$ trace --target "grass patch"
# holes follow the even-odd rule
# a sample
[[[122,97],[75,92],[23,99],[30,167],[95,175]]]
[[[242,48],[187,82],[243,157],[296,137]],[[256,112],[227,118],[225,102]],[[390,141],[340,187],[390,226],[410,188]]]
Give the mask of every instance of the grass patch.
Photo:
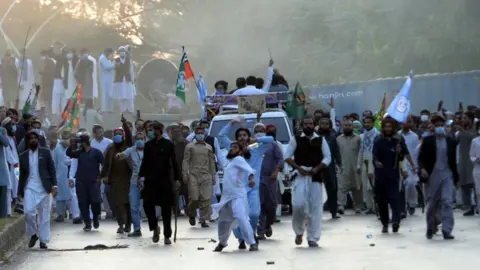
[[[4,228],[18,220],[18,219],[22,217],[22,215],[16,213],[12,213],[12,216],[10,217],[0,218],[0,232],[3,231]]]

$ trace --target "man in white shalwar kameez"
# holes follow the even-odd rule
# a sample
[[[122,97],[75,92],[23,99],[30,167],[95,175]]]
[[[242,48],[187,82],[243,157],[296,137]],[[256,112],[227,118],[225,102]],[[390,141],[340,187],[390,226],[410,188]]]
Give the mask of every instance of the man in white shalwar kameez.
[[[35,81],[33,67],[31,59],[26,55],[26,51],[25,49],[22,51],[23,55],[16,59],[16,64],[18,71],[18,82],[20,82],[19,105],[21,108],[24,105],[31,91],[32,93],[32,100],[35,93]]]
[[[295,242],[296,245],[301,245],[303,241],[303,236],[305,229],[305,219],[307,219],[307,239],[309,247],[318,247],[318,242],[320,238],[322,217],[323,213],[323,205],[326,200],[323,189],[323,174],[325,170],[331,162],[331,153],[327,142],[324,138],[317,135],[314,131],[314,122],[312,118],[305,116],[301,124],[303,130],[302,134],[292,138],[287,148],[285,155],[286,161],[295,171],[296,177],[293,186],[292,202],[293,214],[292,226],[296,235]]]
[[[65,107],[69,99],[72,97],[73,93],[77,86],[77,82],[75,78],[75,73],[74,73],[77,61],[79,60],[74,57],[74,55],[70,49],[66,48],[65,49],[64,51],[65,55],[65,62],[63,66],[62,72],[63,76],[63,85],[65,89],[62,101],[61,109],[63,110]]]
[[[28,245],[30,249],[35,246],[36,242],[40,239],[40,249],[48,249],[47,244],[50,240],[50,226],[51,204],[52,194],[56,197],[57,191],[56,173],[51,151],[47,148],[39,147],[39,135],[33,131],[29,131],[26,136],[28,147],[30,149],[22,153],[19,158],[20,164],[19,197],[23,197],[26,226],[26,235],[31,238]]]
[[[256,243],[253,230],[249,222],[249,210],[247,196],[247,191],[245,187],[245,175],[248,175],[249,185],[251,187],[255,186],[254,175],[255,172],[247,162],[243,156],[243,148],[239,143],[233,142],[227,156],[228,163],[224,169],[223,190],[221,200],[218,204],[212,205],[213,216],[219,213],[218,233],[219,243],[214,251],[221,252],[228,244],[229,237],[232,231],[233,223],[235,221],[240,229],[243,237],[250,246],[250,251],[258,251],[258,244]]]
[[[113,112],[113,83],[114,79],[115,65],[112,59],[113,50],[110,48],[106,48],[102,54],[99,59],[100,84],[101,94],[101,108],[102,112]]]
[[[7,193],[7,201],[9,205],[17,198],[18,186],[18,181],[15,175],[15,170],[18,166],[19,158],[16,144],[15,140],[15,136],[16,126],[14,121],[9,117],[6,117],[1,123],[1,127],[5,128],[6,132],[5,136],[9,142],[9,146],[4,148],[6,152],[7,161],[9,169],[10,174],[9,181],[10,184]],[[7,207],[7,215],[11,216],[11,207]]]
[[[130,57],[127,57],[127,47],[119,47],[119,58],[115,58],[115,65],[114,88],[114,96],[118,103],[122,114],[127,112],[134,113],[134,100],[136,93],[134,85],[134,72],[132,60]]]

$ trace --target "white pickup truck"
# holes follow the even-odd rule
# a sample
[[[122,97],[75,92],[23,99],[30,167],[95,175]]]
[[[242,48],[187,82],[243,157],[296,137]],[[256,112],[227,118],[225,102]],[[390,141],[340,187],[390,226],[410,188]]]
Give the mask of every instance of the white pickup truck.
[[[283,152],[284,154],[293,135],[293,130],[292,123],[286,114],[283,110],[273,109],[275,110],[268,110],[262,114],[261,122],[266,125],[273,124],[276,128],[276,139],[281,143]],[[240,116],[236,111],[229,112],[224,110],[223,113],[214,117],[211,121],[209,132],[209,136],[213,137],[217,137],[222,128],[230,122],[231,120]],[[285,169],[282,174],[279,174],[280,179],[284,179],[283,182],[285,188],[284,190],[283,197],[284,204],[290,205],[291,197],[291,183],[290,174],[291,168],[285,163]],[[257,114],[240,114],[245,120],[241,126],[248,128],[252,131],[256,122]],[[228,136],[233,142],[235,139],[235,131],[241,125],[235,124],[228,135]],[[228,151],[224,146],[220,145],[223,157],[225,157]],[[219,171],[219,180],[222,184],[223,176],[223,171]]]

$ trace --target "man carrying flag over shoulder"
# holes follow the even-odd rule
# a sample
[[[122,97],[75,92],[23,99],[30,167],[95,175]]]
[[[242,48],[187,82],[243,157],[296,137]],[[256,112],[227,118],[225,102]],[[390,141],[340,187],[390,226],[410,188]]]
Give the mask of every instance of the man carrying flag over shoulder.
[[[185,103],[186,103],[185,90],[185,82],[191,78],[195,79],[189,62],[187,57],[186,52],[184,47],[182,47],[182,56],[179,67],[179,72],[177,77],[176,96]]]

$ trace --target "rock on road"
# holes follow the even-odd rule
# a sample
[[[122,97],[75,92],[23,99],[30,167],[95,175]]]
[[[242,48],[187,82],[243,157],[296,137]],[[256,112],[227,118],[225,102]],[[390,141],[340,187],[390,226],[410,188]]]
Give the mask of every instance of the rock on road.
[[[298,247],[294,243],[294,237],[289,216],[282,218],[282,222],[274,225],[274,233],[271,239],[260,243],[258,252],[241,251],[237,249],[237,243],[232,233],[228,246],[221,254],[212,252],[216,244],[208,241],[212,238],[217,239],[216,225],[212,224],[210,228],[190,227],[186,218],[178,219],[178,241],[170,246],[163,246],[163,234],[158,244],[153,244],[146,222],[142,223],[144,236],[140,238],[129,238],[116,234],[116,224],[111,221],[104,221],[97,232],[84,233],[81,225],[74,225],[70,223],[53,224],[50,248],[59,250],[64,249],[81,249],[89,245],[103,244],[108,246],[128,244],[130,248],[99,251],[41,251],[38,247],[20,250],[3,269],[43,269],[47,270],[90,269],[114,270],[131,269],[197,269],[250,269],[299,269],[303,270],[316,269],[352,270],[441,269],[472,269],[479,265],[478,246],[480,242],[480,221],[478,217],[464,217],[457,211],[454,234],[456,239],[452,241],[446,241],[438,234],[429,242],[425,237],[424,215],[418,214],[403,221],[399,234],[382,235],[379,221],[373,216],[357,216],[349,213],[338,220],[324,220],[320,248],[314,249],[308,248],[305,240],[303,245]],[[373,234],[374,247],[370,246],[371,241],[365,237],[369,233]],[[274,264],[267,265],[267,261],[273,261]],[[199,246],[205,249],[198,250]]]

